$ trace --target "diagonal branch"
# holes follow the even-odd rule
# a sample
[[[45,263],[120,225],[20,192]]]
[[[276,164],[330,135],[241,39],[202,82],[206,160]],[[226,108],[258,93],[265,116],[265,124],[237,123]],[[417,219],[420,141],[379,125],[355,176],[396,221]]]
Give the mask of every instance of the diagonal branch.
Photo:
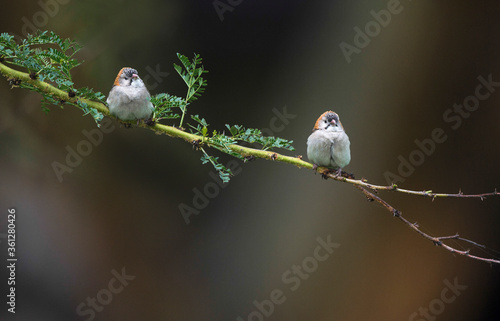
[[[4,75],[12,86],[13,87],[17,87],[23,82],[29,84],[34,87],[45,93],[50,95],[54,98],[58,98],[60,101],[76,103],[80,101],[85,103],[92,108],[94,108],[105,115],[109,115],[109,110],[105,104],[95,101],[90,100],[80,97],[73,96],[72,94],[59,89],[50,84],[46,82],[31,78],[30,74],[13,69],[0,62],[0,73]]]
[[[451,252],[468,257],[474,259],[490,263],[500,264],[500,260],[490,259],[469,254],[469,250],[463,251],[459,250],[448,245],[442,241],[453,239],[465,241],[479,246],[484,248],[484,246],[468,240],[462,238],[457,234],[450,236],[435,237],[428,234],[420,230],[417,223],[412,223],[402,216],[401,212],[379,197],[374,194],[363,187],[358,185],[354,185],[357,189],[361,190],[370,201],[374,200],[380,204],[389,211],[392,215],[400,220],[408,226],[413,230],[426,239],[432,241],[434,245],[439,246]]]

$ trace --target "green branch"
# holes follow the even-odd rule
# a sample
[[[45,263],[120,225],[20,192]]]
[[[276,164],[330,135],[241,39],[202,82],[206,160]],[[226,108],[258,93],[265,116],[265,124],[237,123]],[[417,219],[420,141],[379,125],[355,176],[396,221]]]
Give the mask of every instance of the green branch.
[[[58,99],[62,104],[67,102],[76,104],[80,101],[106,115],[109,115],[109,109],[103,103],[94,101],[88,99],[75,96],[69,93],[57,88],[46,82],[31,78],[30,74],[13,69],[0,62],[0,73],[6,77],[13,87],[19,87],[23,83],[28,84],[53,97]]]
[[[12,83],[16,83],[16,80],[27,83],[52,96],[62,101],[77,103],[77,101],[85,102],[88,106],[97,110],[103,114],[112,118],[106,105],[102,103],[78,97],[71,98],[67,93],[45,82],[31,79],[29,74],[11,68],[0,62],[0,72]],[[316,170],[326,177],[334,180],[359,186],[372,190],[392,191],[432,198],[441,197],[472,198],[484,199],[488,196],[499,196],[500,192],[496,191],[489,193],[470,195],[460,192],[455,194],[441,193],[434,193],[431,191],[416,191],[399,188],[395,185],[385,186],[371,184],[365,179],[358,180],[332,174],[327,168],[319,167]],[[252,157],[290,164],[300,168],[313,169],[313,164],[302,160],[300,156],[296,157],[283,155],[275,152],[247,147],[236,144],[231,144],[226,147],[231,151],[247,159]],[[153,130],[157,133],[165,134],[169,136],[183,139],[191,144],[195,144],[199,143],[206,146],[219,149],[217,144],[211,142],[201,135],[193,134],[172,126],[156,123],[152,126],[141,123],[137,126],[148,129]]]
[[[85,102],[88,106],[97,110],[108,117],[115,118],[109,114],[109,110],[104,103],[94,101],[78,97],[69,97],[68,93],[56,88],[50,84],[42,81],[31,79],[29,74],[11,68],[0,62],[0,72],[12,83],[16,83],[17,80],[31,85],[61,101],[76,103],[79,101]],[[318,167],[317,171],[326,177],[334,180],[359,186],[372,190],[392,191],[432,198],[441,197],[472,198],[484,199],[488,196],[499,196],[500,192],[496,191],[489,193],[470,195],[460,192],[455,194],[439,193],[434,193],[431,191],[416,191],[399,188],[395,185],[386,186],[376,185],[368,183],[366,179],[357,180],[342,176],[337,176],[329,172],[328,168]],[[302,160],[300,156],[296,157],[283,155],[275,152],[247,147],[236,144],[231,144],[226,147],[231,151],[247,159],[252,157],[290,164],[300,168],[313,169],[313,164]],[[193,134],[172,126],[156,123],[152,126],[141,123],[137,126],[148,129],[153,130],[157,133],[165,134],[172,137],[180,138],[191,144],[195,144],[199,143],[206,146],[219,149],[217,144],[211,142],[201,135]],[[19,85],[13,85],[14,88]]]
[[[0,71],[11,83],[17,80],[31,84],[42,91],[59,99],[75,103],[79,100],[84,102],[101,113],[112,118],[106,105],[100,102],[93,101],[83,98],[76,97],[70,98],[67,93],[45,82],[31,79],[29,74],[15,70],[0,62]],[[342,176],[337,176],[329,172],[328,168],[318,167],[317,171],[329,178],[338,181],[367,188],[373,190],[391,191],[432,198],[443,197],[470,198],[475,198],[484,199],[488,196],[499,196],[500,192],[496,191],[489,193],[470,195],[460,192],[455,194],[441,193],[434,193],[431,191],[416,191],[399,188],[395,185],[384,186],[371,184],[364,179],[358,180]],[[228,149],[244,158],[248,158],[252,157],[290,164],[300,168],[313,169],[313,164],[302,160],[300,156],[296,157],[288,156],[271,151],[262,150],[243,146],[236,144],[229,144]],[[214,148],[219,147],[202,136],[187,132],[178,128],[158,123],[151,126],[142,123],[138,126],[163,134],[173,137],[180,138],[192,144],[199,142],[203,145]]]
[[[104,103],[93,101],[84,98],[76,97],[69,97],[68,93],[57,88],[48,83],[38,80],[31,79],[29,74],[11,68],[0,62],[0,72],[12,83],[22,82],[27,83],[37,88],[41,91],[50,95],[60,101],[76,103],[79,101],[86,103],[89,107],[96,109],[104,115],[115,118],[109,114],[109,110]],[[303,161],[298,157],[287,156],[270,151],[266,151],[234,144],[226,146],[231,150],[244,158],[252,157],[287,163],[303,168],[312,169],[313,165],[307,162]],[[198,141],[210,147],[216,147],[216,144],[210,142],[199,135],[193,134],[172,126],[156,123],[152,126],[140,123],[139,126],[160,133],[173,137],[180,138],[192,144]],[[19,86],[20,84],[13,84],[13,87]]]

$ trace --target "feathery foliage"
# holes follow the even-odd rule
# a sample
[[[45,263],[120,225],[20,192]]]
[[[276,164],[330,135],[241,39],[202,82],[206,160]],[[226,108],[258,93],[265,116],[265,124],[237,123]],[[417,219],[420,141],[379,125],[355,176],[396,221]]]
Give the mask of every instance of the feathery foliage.
[[[14,37],[6,33],[0,34],[0,56],[2,60],[10,64],[23,68],[29,73],[32,80],[38,80],[49,83],[58,89],[68,93],[68,97],[80,96],[92,100],[103,102],[105,96],[101,93],[88,88],[75,89],[73,80],[71,74],[71,70],[82,63],[73,57],[82,47],[69,39],[63,39],[53,32],[43,31],[39,31],[34,35],[29,35],[19,43],[15,41]],[[11,82],[13,86],[17,86],[38,92],[42,95],[42,109],[46,112],[50,111],[49,105],[60,105],[62,108],[63,102],[80,108],[86,114],[90,114],[95,120],[98,123],[103,117],[102,113],[93,108],[89,108],[86,103],[77,100],[76,102],[64,101],[54,95],[47,93],[30,83],[26,82]]]
[[[185,82],[188,88],[185,99],[184,104],[180,105],[182,115],[179,127],[182,127],[183,122],[185,114],[187,110],[187,106],[194,101],[198,99],[205,90],[206,84],[207,86],[207,81],[202,77],[204,73],[208,73],[201,64],[203,59],[195,53],[192,62],[185,56],[181,54],[177,53],[177,55],[183,66],[184,67],[174,64],[174,68]]]
[[[39,31],[34,35],[29,35],[18,44],[12,36],[6,33],[0,34],[0,62],[17,66],[23,68],[30,74],[31,82],[23,81],[19,79],[10,79],[12,85],[38,92],[42,95],[42,109],[48,113],[50,105],[57,105],[62,107],[64,103],[75,106],[93,117],[97,124],[103,118],[103,114],[79,98],[100,102],[105,105],[105,95],[90,88],[75,88],[71,73],[72,69],[82,64],[74,56],[82,47],[70,39],[63,39],[53,32]],[[265,137],[259,129],[247,128],[240,125],[226,125],[228,134],[214,130],[210,133],[208,129],[209,125],[206,120],[198,115],[190,115],[193,122],[187,125],[190,131],[202,137],[201,141],[191,142],[196,148],[202,152],[201,160],[203,164],[209,163],[213,165],[223,182],[228,182],[232,174],[230,170],[219,162],[219,158],[208,154],[207,147],[214,148],[222,152],[246,161],[244,157],[234,151],[229,146],[240,143],[245,143],[253,145],[259,145],[262,150],[271,150],[277,147],[293,151],[292,142],[278,137]],[[182,126],[189,105],[197,100],[204,92],[208,82],[203,76],[209,72],[204,69],[201,57],[195,53],[192,60],[182,54],[176,53],[182,65],[173,64],[174,68],[187,86],[187,91],[185,97],[181,97],[167,93],[160,93],[152,96],[150,100],[155,107],[152,120],[156,122],[181,118],[177,128],[183,130]],[[34,83],[35,79],[50,84],[58,89],[64,91],[70,99],[64,100],[55,93],[48,92],[38,83]],[[176,112],[177,107],[181,112]]]

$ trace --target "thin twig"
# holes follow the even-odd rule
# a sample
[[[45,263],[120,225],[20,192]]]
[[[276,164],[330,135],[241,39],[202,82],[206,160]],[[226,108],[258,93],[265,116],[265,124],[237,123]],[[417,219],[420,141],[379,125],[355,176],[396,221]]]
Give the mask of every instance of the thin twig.
[[[459,250],[448,245],[442,242],[446,240],[454,239],[466,241],[473,244],[478,244],[466,239],[460,238],[458,234],[451,236],[434,237],[420,230],[417,224],[409,221],[401,215],[401,211],[398,210],[382,199],[374,194],[363,187],[358,185],[353,185],[358,189],[362,191],[369,200],[374,200],[380,204],[389,211],[392,215],[396,217],[403,222],[413,230],[423,237],[433,242],[434,245],[439,246],[451,252],[468,257],[474,259],[490,263],[500,264],[500,260],[490,259],[469,254],[469,250],[463,251]]]
[[[400,188],[395,184],[386,186],[381,185],[377,185],[368,183],[366,179],[359,180],[348,178],[343,176],[339,176],[331,175],[331,171],[329,169],[318,167],[318,172],[320,172],[332,179],[343,182],[350,183],[350,184],[364,187],[374,191],[391,191],[420,196],[432,198],[433,200],[438,197],[471,198],[478,198],[482,200],[486,199],[487,196],[500,196],[500,192],[495,188],[493,192],[488,193],[476,194],[464,194],[460,189],[458,193],[433,193],[432,190],[420,191],[409,190]]]

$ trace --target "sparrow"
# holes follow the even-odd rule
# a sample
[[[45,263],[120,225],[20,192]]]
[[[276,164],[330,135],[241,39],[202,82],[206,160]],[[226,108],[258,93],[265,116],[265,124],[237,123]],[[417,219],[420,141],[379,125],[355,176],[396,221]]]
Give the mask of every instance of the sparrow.
[[[111,114],[124,121],[147,119],[151,118],[154,108],[152,104],[149,100],[150,94],[141,78],[140,78],[136,69],[124,67],[119,72],[115,80],[106,102],[107,102]]]
[[[350,152],[350,141],[341,123],[338,114],[332,111],[326,111],[316,121],[312,134],[308,137],[307,144],[307,154],[308,158],[314,165],[314,169],[321,166],[337,170],[337,176],[342,173],[342,168],[348,165],[351,159]]]

